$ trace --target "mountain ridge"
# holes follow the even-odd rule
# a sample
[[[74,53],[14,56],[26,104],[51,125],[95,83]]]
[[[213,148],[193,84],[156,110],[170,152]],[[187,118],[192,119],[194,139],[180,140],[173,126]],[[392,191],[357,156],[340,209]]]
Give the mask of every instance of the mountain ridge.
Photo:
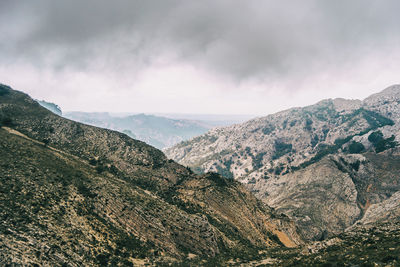
[[[229,178],[240,181],[256,195],[259,199],[295,220],[300,227],[302,236],[307,240],[320,240],[340,233],[362,217],[371,204],[377,204],[385,200],[399,190],[395,173],[399,170],[398,143],[400,139],[400,86],[394,85],[363,100],[328,99],[320,101],[314,105],[301,108],[292,108],[234,126],[213,129],[205,134],[166,150],[167,156],[199,173],[206,171],[215,171]],[[352,193],[345,193],[348,188],[352,188]],[[324,200],[328,193],[330,201]],[[336,181],[342,181],[340,186]]]
[[[95,265],[137,265],[179,262],[191,257],[201,260],[258,257],[258,251],[269,247],[294,246],[302,243],[293,222],[258,200],[240,184],[212,173],[199,176],[182,166],[166,158],[162,152],[140,141],[132,139],[126,135],[118,132],[86,125],[63,118],[42,107],[27,95],[4,85],[0,85],[0,174],[2,186],[0,197],[0,216],[3,222],[0,228],[0,264]]]

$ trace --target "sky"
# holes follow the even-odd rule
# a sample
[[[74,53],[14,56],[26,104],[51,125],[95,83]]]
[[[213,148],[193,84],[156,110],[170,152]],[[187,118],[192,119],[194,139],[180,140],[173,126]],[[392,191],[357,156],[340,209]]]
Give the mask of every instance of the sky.
[[[88,111],[223,114],[244,114],[265,115],[291,107],[309,105],[324,99],[337,97],[362,99],[391,85],[399,83],[400,57],[400,1],[394,0],[284,0],[280,1],[262,0],[204,0],[200,1],[178,0],[147,1],[125,0],[71,0],[65,1],[43,0],[0,0],[0,82],[27,93],[33,97],[57,103],[64,111]]]

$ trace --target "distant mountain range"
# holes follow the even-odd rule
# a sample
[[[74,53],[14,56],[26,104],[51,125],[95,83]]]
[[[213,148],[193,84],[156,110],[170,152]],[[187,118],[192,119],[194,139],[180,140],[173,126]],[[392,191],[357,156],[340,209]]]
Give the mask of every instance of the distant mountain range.
[[[44,107],[49,110],[56,114],[61,116],[62,115],[62,111],[60,107],[57,105],[53,103],[42,100],[35,100],[43,107]]]
[[[380,203],[385,203],[400,190],[400,85],[395,85],[363,100],[329,99],[304,108],[294,108],[239,124],[227,127],[213,129],[203,135],[181,143],[166,150],[167,156],[199,173],[213,171],[241,182],[247,186],[259,199],[295,220],[304,239],[309,240],[320,240],[340,233],[355,223],[368,221],[373,206],[375,211],[381,208]],[[391,210],[383,208],[382,212],[400,215],[398,207]]]
[[[157,148],[162,149],[204,133],[213,127],[204,122],[199,121],[181,120],[173,119],[152,115],[140,114],[125,116],[114,116],[109,113],[97,113],[75,112],[65,112],[63,116],[70,119],[87,124],[95,126],[119,131],[125,133],[131,137],[145,142]]]
[[[200,135],[217,126],[225,126],[243,122],[253,117],[250,115],[229,115],[207,114],[146,114],[142,113],[138,114],[98,112],[82,112],[78,111],[70,112],[62,112],[61,108],[56,104],[42,100],[35,100],[42,106],[56,114],[72,120],[91,125],[118,131],[126,134],[133,138],[143,141],[159,149],[164,149],[191,138]]]
[[[164,149],[191,138],[200,135],[217,126],[224,126],[242,122],[252,117],[251,115],[225,115],[207,114],[203,115],[195,114],[159,114],[155,115],[149,114],[131,114],[121,113],[117,114],[105,112],[66,112],[62,113],[61,109],[58,105],[42,100],[37,100],[39,104],[56,114],[66,118],[90,125],[114,130],[122,132],[133,138],[143,141],[159,149]]]

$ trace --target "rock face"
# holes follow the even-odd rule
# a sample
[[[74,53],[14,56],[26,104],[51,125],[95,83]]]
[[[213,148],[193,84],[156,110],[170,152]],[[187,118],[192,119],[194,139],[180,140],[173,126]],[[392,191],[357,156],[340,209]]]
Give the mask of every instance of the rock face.
[[[131,139],[127,135],[74,122],[60,117],[43,108],[28,96],[1,84],[0,89],[0,207],[0,264],[32,264],[77,266],[84,265],[136,265],[148,262],[161,263],[184,259],[189,256],[204,257],[224,256],[229,257],[244,257],[258,254],[258,250],[270,247],[292,247],[302,243],[292,220],[280,215],[250,194],[240,183],[226,179],[216,174],[196,175],[186,168],[166,158],[162,152],[142,142]]]
[[[394,194],[390,198],[380,203],[374,204],[369,207],[364,216],[358,223],[365,225],[369,224],[373,224],[377,222],[384,223],[390,222],[394,221],[399,220],[400,208],[400,190]]]
[[[215,171],[225,176],[242,182],[266,203],[296,220],[300,227],[303,237],[310,240],[317,240],[339,233],[363,217],[371,204],[380,203],[399,190],[399,157],[397,145],[400,140],[400,86],[395,85],[362,101],[358,100],[332,99],[324,100],[312,106],[291,109],[229,127],[213,129],[205,134],[166,150],[167,156],[191,168],[197,172]]]

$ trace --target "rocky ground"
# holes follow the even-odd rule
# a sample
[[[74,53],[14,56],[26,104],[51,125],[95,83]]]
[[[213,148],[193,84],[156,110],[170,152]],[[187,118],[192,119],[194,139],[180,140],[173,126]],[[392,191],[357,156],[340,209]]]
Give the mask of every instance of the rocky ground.
[[[217,174],[195,175],[188,169],[166,158],[162,152],[141,142],[120,133],[85,125],[62,118],[43,108],[29,97],[6,86],[0,86],[0,199],[0,264],[68,266],[116,265],[127,266],[184,262],[188,259],[207,259],[252,258],[261,250],[271,247],[292,247],[302,243],[293,222],[284,215],[280,215],[257,199],[239,183],[222,177]]]
[[[311,106],[291,109],[229,127],[214,129],[205,134],[166,150],[167,156],[199,172],[214,171],[243,183],[260,199],[278,211],[287,215],[295,221],[299,227],[302,237],[307,240],[320,240],[339,234],[364,216],[371,205],[378,205],[400,190],[399,176],[400,166],[400,154],[398,146],[400,139],[400,86],[396,85],[363,100],[328,99]]]

